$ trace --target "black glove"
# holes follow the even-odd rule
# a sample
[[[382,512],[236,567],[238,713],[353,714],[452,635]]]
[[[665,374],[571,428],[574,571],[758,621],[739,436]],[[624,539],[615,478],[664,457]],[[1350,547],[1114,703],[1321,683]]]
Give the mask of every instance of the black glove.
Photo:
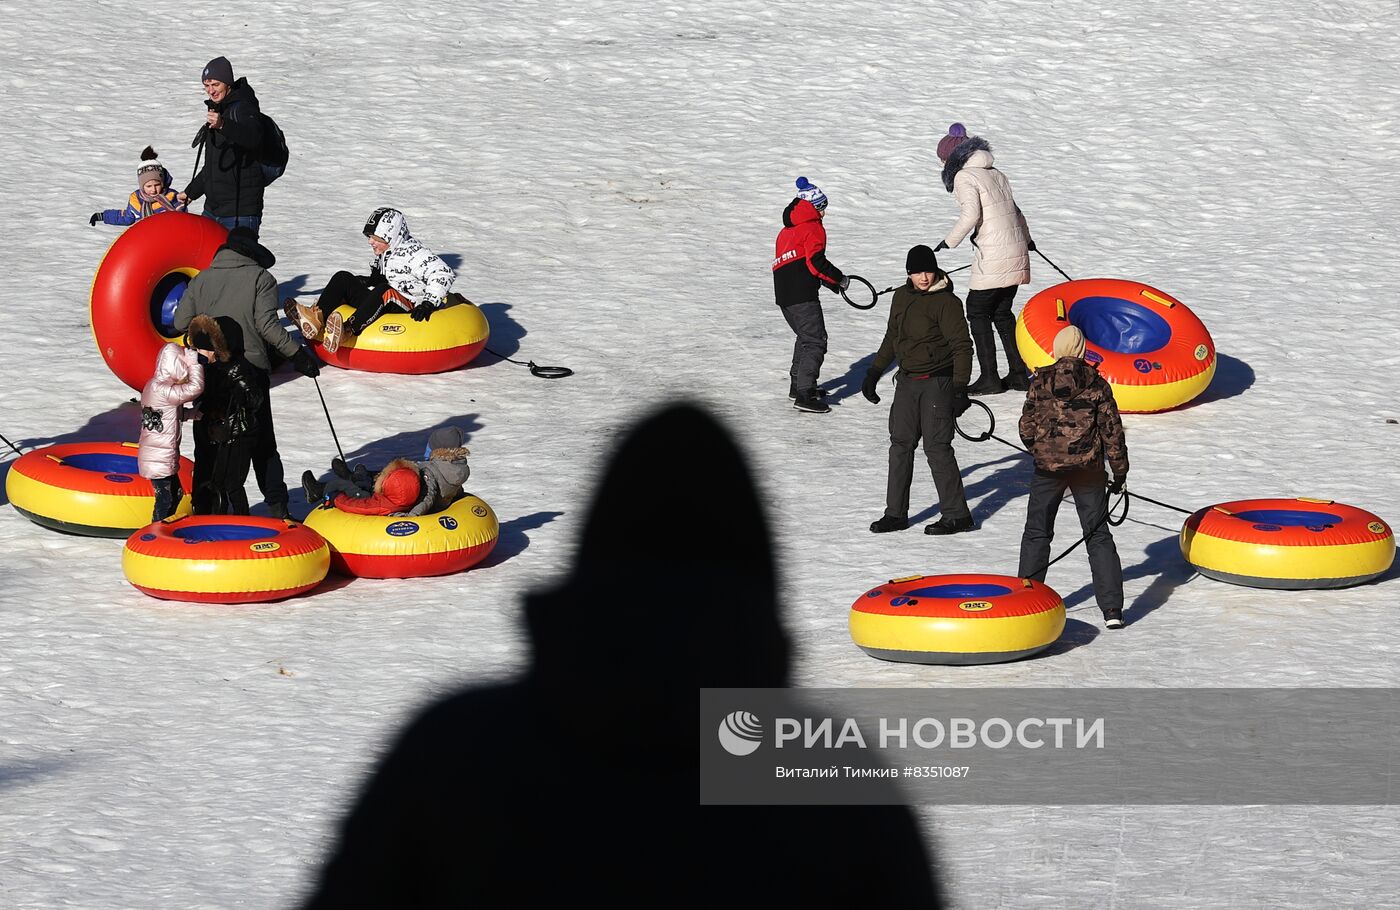
[[[297,371],[310,378],[316,378],[320,371],[320,366],[316,358],[304,347],[300,347],[291,359],[291,363]]]
[[[95,226],[102,218],[103,212],[94,212],[90,218],[89,222],[90,226]]]
[[[869,370],[865,376],[861,388],[861,392],[864,397],[873,404],[879,404],[881,399],[877,393],[876,389],[880,376],[875,370]]]
[[[843,276],[837,284],[839,290],[844,291],[848,289],[851,283],[851,280],[849,276]]]
[[[436,308],[433,302],[429,301],[424,301],[414,306],[410,313],[412,320],[416,322],[423,322],[428,321]]]
[[[952,407],[955,418],[959,417],[971,407],[971,400],[968,395],[966,386],[963,385],[954,387]]]
[[[935,253],[949,248],[946,241],[940,241],[934,249]]]
[[[1115,495],[1123,491],[1126,481],[1126,475],[1114,476],[1108,486],[1107,491],[1109,495]]]
[[[1038,249],[1034,240],[1028,240],[1027,245],[1028,252],[1034,252]]]

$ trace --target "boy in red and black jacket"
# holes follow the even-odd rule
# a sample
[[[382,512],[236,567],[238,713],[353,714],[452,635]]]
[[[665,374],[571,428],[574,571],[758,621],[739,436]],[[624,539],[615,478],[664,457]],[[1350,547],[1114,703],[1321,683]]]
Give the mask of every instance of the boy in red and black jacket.
[[[831,409],[824,401],[825,391],[817,388],[817,380],[827,347],[827,335],[817,291],[823,285],[834,291],[845,290],[850,280],[825,257],[826,234],[822,221],[828,200],[822,191],[803,176],[796,180],[798,194],[783,212],[784,229],[778,234],[772,267],[776,302],[796,337],[792,364],[789,395],[795,409],[813,413],[827,413]]]

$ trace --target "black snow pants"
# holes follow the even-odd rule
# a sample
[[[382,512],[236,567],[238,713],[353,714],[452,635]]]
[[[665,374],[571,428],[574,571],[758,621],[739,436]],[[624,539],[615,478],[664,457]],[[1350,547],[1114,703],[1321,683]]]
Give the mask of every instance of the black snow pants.
[[[1027,517],[1021,545],[1018,576],[1045,582],[1056,516],[1065,490],[1069,489],[1073,496],[1083,532],[1088,535],[1086,544],[1097,604],[1106,616],[1113,610],[1121,610],[1124,602],[1123,578],[1120,558],[1106,519],[1108,513],[1107,476],[1102,466],[1055,473],[1035,469],[1031,484]]]

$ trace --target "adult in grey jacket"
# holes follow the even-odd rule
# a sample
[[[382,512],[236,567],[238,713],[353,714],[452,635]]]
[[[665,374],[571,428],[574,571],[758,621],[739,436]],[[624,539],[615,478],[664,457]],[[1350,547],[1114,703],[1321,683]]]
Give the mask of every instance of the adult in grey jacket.
[[[976,249],[966,302],[967,313],[981,374],[968,390],[970,395],[995,394],[1010,388],[1023,391],[1029,387],[1029,375],[1015,343],[1015,319],[1011,311],[1017,287],[1030,281],[1029,252],[1036,249],[1024,217],[1016,204],[1007,177],[995,167],[990,145],[981,137],[967,137],[947,151],[942,142],[939,149],[947,155],[941,179],[948,192],[953,193],[960,207],[960,218],[934,251],[957,247],[970,232]],[[1003,342],[1010,373],[1003,381],[997,370],[994,326]],[[950,136],[962,126],[954,123]]]
[[[276,263],[273,254],[257,242],[256,236],[249,228],[239,227],[232,230],[209,266],[191,280],[174,313],[173,326],[183,332],[197,315],[224,316],[236,320],[243,332],[246,360],[257,369],[265,388],[269,386],[273,350],[290,360],[298,371],[313,378],[320,373],[316,360],[284,330],[278,318],[277,281],[267,270]],[[277,449],[269,395],[264,397],[257,419],[257,436],[253,444],[251,459],[258,485],[273,517],[288,518],[287,494],[282,463]]]

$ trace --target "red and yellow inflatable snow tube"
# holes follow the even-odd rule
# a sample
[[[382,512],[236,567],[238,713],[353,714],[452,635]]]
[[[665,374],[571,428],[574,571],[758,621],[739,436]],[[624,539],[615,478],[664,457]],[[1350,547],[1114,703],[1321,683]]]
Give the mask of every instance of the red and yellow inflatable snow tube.
[[[153,374],[159,348],[168,341],[178,341],[182,335],[170,325],[175,308],[191,277],[207,267],[227,236],[227,230],[212,219],[180,212],[168,212],[142,219],[131,226],[112,244],[99,266],[91,289],[90,316],[93,333],[102,357],[117,377],[134,389],[140,390]]]
[[[94,442],[61,444],[27,452],[12,464],[6,479],[6,495],[17,511],[44,527],[79,535],[105,537],[125,537],[150,523],[154,507],[154,492],[151,482],[137,473],[137,443]],[[188,494],[193,484],[193,462],[182,456],[178,474],[185,494],[175,514],[186,515],[191,511]]]
[[[151,524],[128,537],[122,556],[123,571],[131,584],[146,594],[163,599],[211,603],[251,603],[283,599],[313,589],[326,577],[330,562],[329,546],[317,533],[296,522],[253,516],[207,515]]]
[[[496,545],[499,529],[496,515],[485,502],[472,494],[465,494],[441,512],[414,517],[370,516],[346,512],[333,508],[315,508],[306,520],[307,526],[315,529],[331,544],[334,569],[343,574],[360,577],[395,578],[450,574],[467,569],[484,559]]]
[[[1053,341],[1060,330],[1071,324],[1079,327],[1086,337],[1086,358],[1111,385],[1120,412],[1155,412],[1177,407],[1193,399],[1208,387],[1218,365],[1213,342],[1203,323],[1183,302],[1138,281],[1101,278],[1075,280],[1050,287],[1033,296],[1023,308],[1016,326],[1017,347],[1027,365],[1035,369],[1053,363]]]
[[[1202,575],[1221,581],[1254,587],[1281,589],[1339,588],[1359,584],[1378,577],[1390,568],[1396,551],[1392,529],[1374,513],[1328,500],[1297,498],[1240,500],[1207,507],[1192,514],[1183,525],[1179,541],[1184,558]]]
[[[967,665],[1012,661],[1039,652],[1057,640],[1065,625],[1065,609],[1059,594],[1041,582],[994,574],[962,574],[908,577],[892,580],[867,592],[852,605],[848,623],[853,641],[870,656],[885,660],[929,664]]]
[[[469,363],[484,349],[489,337],[489,325],[481,310],[463,298],[459,301],[435,311],[427,321],[415,322],[406,312],[387,313],[374,321],[358,336],[345,335],[335,353],[328,353],[318,344],[317,355],[328,364],[347,369],[404,374],[425,374],[449,371]],[[347,322],[354,313],[353,307],[343,306],[337,310]]]

